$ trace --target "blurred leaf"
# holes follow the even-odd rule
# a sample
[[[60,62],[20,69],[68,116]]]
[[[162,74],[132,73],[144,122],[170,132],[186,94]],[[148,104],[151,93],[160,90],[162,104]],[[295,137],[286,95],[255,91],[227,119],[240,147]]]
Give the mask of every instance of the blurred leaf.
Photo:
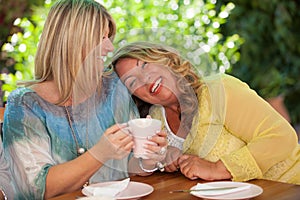
[[[236,34],[225,36],[221,32],[220,26],[226,22],[234,6],[232,3],[224,4],[219,8],[216,7],[216,1],[190,0],[191,1],[175,0],[167,0],[163,1],[155,0],[104,0],[103,4],[112,15],[116,22],[117,26],[117,34],[114,42],[116,49],[129,42],[144,40],[167,44],[176,48],[198,68],[200,73],[204,74],[208,74],[229,69],[232,63],[236,63],[240,57],[239,48],[243,42],[242,38]],[[32,7],[34,11],[33,16],[21,18],[19,25],[22,31],[15,36],[19,40],[15,43],[11,37],[7,43],[15,49],[11,52],[7,52],[8,56],[15,60],[14,70],[14,77],[6,78],[1,77],[5,83],[2,89],[7,92],[16,87],[16,82],[20,77],[25,80],[33,79],[33,75],[34,57],[38,41],[47,12],[51,4],[44,4],[44,8]],[[26,51],[21,50],[26,46]],[[23,76],[15,76],[18,73]],[[108,56],[108,63],[110,57]]]
[[[222,32],[226,37],[236,33],[245,39],[240,49],[240,59],[237,63],[232,62],[232,67],[228,72],[238,77],[246,82],[263,97],[267,98],[285,94],[287,104],[291,109],[289,111],[292,119],[292,123],[300,123],[300,105],[298,102],[299,96],[295,95],[300,93],[299,89],[300,71],[300,49],[298,44],[300,43],[300,18],[300,1],[296,1],[266,0],[262,1],[232,0],[236,7],[231,13],[226,24],[222,28]],[[222,0],[222,4],[230,1]]]

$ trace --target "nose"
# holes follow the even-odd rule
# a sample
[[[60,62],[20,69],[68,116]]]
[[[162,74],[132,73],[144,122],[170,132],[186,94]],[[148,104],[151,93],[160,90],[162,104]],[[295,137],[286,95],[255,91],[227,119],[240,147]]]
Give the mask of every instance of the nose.
[[[140,70],[137,77],[141,85],[147,85],[151,83],[151,76],[149,74],[142,70]]]
[[[149,71],[146,69],[140,67],[138,68],[139,70],[139,78],[142,83],[147,84],[151,83],[152,75],[151,71]]]
[[[102,45],[102,49],[101,47],[102,53],[101,52],[102,56],[106,56],[108,52],[112,52],[114,49],[114,47],[110,39],[109,38],[105,38],[104,40],[103,38]]]
[[[144,73],[143,74],[141,73],[140,75],[142,83],[147,84],[151,83],[150,82],[150,76]]]
[[[110,39],[107,39],[107,47],[106,47],[108,52],[110,52],[114,51],[114,47]]]

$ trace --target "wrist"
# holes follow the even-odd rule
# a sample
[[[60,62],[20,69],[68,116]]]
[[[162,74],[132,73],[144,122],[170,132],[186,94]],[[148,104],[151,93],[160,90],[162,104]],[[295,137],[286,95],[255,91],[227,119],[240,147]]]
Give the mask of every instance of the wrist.
[[[140,169],[145,172],[150,173],[155,172],[153,171],[160,170],[158,171],[163,172],[165,170],[164,166],[165,168],[165,164],[162,163],[158,161],[159,162],[156,162],[155,166],[147,166],[152,168],[148,169],[147,167],[146,169],[143,163],[143,159],[142,158],[138,158],[138,161]]]
[[[138,158],[138,162],[140,169],[144,172],[151,173],[157,170],[158,168],[154,165],[147,165],[144,163],[142,158]]]
[[[106,156],[105,157],[105,153],[103,153],[103,152],[99,147],[95,145],[95,147],[94,145],[91,149],[90,148],[87,152],[95,159],[99,162],[103,164],[108,160],[110,159]]]
[[[217,177],[215,178],[220,179],[230,179],[232,178],[231,174],[227,169],[221,160],[220,160],[216,162],[215,165],[215,172],[218,172],[216,173]]]

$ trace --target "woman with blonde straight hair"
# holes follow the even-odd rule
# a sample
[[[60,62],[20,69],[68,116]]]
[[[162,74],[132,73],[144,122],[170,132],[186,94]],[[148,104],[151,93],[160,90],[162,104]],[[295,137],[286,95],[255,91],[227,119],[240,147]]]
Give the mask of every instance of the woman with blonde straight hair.
[[[15,199],[45,199],[77,190],[89,183],[112,180],[119,180],[129,176],[128,171],[128,166],[138,166],[136,159],[129,156],[133,146],[133,137],[122,131],[125,122],[137,116],[134,105],[125,87],[119,83],[118,78],[115,73],[107,71],[103,65],[103,57],[114,49],[112,43],[116,30],[115,23],[110,15],[103,6],[93,0],[59,0],[54,4],[49,13],[39,43],[35,61],[35,80],[21,83],[26,86],[18,88],[9,95],[4,116],[3,133],[4,149],[10,164],[14,186],[16,190]],[[148,150],[154,154],[166,145],[166,134],[159,133],[150,140],[156,145],[149,145]],[[153,165],[157,162],[158,158],[151,159]]]

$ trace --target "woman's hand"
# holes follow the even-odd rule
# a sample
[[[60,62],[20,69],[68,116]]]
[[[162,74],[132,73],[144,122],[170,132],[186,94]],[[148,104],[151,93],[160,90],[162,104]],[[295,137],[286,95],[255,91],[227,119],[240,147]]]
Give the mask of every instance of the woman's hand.
[[[192,155],[184,155],[179,158],[178,162],[180,167],[181,172],[187,177],[193,180],[194,179],[200,178],[206,180],[217,180],[228,179],[232,178],[231,175],[224,165],[220,160],[215,163],[214,162],[210,162],[200,158],[200,157]]]
[[[128,168],[131,175],[137,174],[141,176],[146,176],[152,174],[152,172],[147,172],[142,169],[143,168],[149,170],[151,170],[157,168],[157,163],[161,163],[165,159],[167,147],[167,134],[163,131],[161,131],[147,140],[151,141],[155,144],[149,144],[145,147],[148,151],[147,155],[148,159],[142,159],[141,162],[137,158],[133,157],[130,159]]]
[[[165,171],[167,172],[171,172],[178,171],[179,166],[178,159],[182,154],[181,150],[177,148],[172,146],[168,146],[166,155],[165,160],[166,165],[165,167]]]
[[[133,138],[130,134],[128,134],[124,131],[121,129],[127,126],[125,125],[116,124],[107,129],[96,145],[93,146],[89,151],[96,159],[102,163],[103,163],[110,159],[121,159],[128,155],[131,151],[134,145]]]
[[[155,143],[153,144],[147,144],[145,147],[145,148],[148,152],[147,157],[150,158],[146,160],[148,161],[144,161],[149,165],[154,165],[158,162],[162,162],[165,159],[167,147],[167,136],[166,132],[162,131],[160,131],[155,135],[150,138],[148,138],[149,141]]]

